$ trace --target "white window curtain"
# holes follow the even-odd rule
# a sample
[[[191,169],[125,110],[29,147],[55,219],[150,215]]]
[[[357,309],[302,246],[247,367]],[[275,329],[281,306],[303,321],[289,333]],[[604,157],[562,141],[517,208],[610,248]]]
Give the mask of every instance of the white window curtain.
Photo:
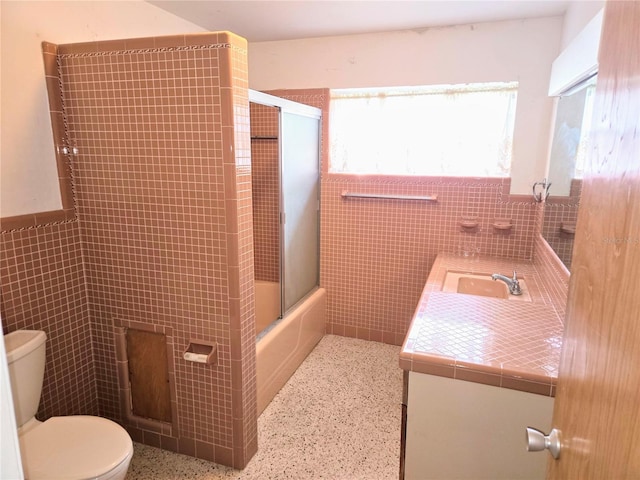
[[[332,90],[330,110],[330,172],[337,173],[404,175],[488,176],[506,177],[510,172],[518,82],[504,83]]]

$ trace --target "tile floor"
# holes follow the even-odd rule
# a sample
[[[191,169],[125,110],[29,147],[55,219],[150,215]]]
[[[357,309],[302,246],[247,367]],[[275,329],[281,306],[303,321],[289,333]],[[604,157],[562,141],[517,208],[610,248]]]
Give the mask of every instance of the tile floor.
[[[401,411],[402,372],[398,365],[399,347],[327,334],[258,419],[259,450],[244,470],[239,471],[182,455],[137,444],[126,480],[192,479],[197,480],[230,479],[271,479],[388,480],[398,478]]]

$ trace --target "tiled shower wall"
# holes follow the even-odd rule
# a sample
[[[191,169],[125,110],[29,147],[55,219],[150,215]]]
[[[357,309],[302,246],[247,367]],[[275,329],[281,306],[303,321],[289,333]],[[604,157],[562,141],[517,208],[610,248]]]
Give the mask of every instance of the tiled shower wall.
[[[246,57],[246,41],[227,33],[113,41],[59,46],[58,56],[69,145],[77,147],[80,153],[72,158],[76,197],[88,300],[84,326],[89,331],[88,317],[92,321],[93,344],[88,335],[83,340],[87,350],[93,347],[95,375],[93,394],[100,414],[127,423],[121,404],[117,367],[127,367],[117,362],[114,327],[123,325],[170,332],[172,398],[177,414],[175,424],[158,427],[146,422],[126,425],[135,440],[241,468],[257,449],[255,382],[255,328],[253,324],[253,289],[249,123]],[[192,338],[218,342],[218,365],[208,366],[186,362],[181,355]]]
[[[253,200],[254,262],[255,276],[256,280],[279,282],[280,255],[279,226],[280,195],[279,168],[279,113],[277,108],[254,103],[250,103],[251,125],[251,149]]]
[[[329,89],[311,89],[307,90],[277,90],[268,93],[323,109],[323,130],[321,194],[321,226],[320,283],[328,292],[327,328],[330,333],[401,345],[436,254],[476,248],[481,254],[527,259],[532,257],[536,228],[537,208],[530,196],[509,196],[510,179],[488,179],[424,177],[420,178],[340,175],[328,173],[328,149]],[[340,195],[344,192],[413,195],[438,195],[437,203],[407,200],[345,199]],[[477,217],[478,228],[464,229],[459,225],[463,217]],[[499,230],[492,226],[496,219],[509,219],[513,225],[511,230]]]

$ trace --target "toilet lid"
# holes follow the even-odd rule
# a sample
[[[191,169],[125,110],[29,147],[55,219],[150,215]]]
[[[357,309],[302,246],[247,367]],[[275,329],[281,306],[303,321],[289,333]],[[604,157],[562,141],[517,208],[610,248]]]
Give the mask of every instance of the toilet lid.
[[[127,431],[114,422],[100,417],[79,416],[53,417],[19,437],[25,477],[31,479],[43,478],[52,479],[89,479],[105,474],[119,465],[132,454],[133,446]]]

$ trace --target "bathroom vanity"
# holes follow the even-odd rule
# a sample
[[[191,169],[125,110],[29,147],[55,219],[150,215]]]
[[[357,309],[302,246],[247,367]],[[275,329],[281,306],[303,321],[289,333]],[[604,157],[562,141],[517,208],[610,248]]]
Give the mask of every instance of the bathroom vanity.
[[[430,478],[544,479],[548,456],[546,452],[526,452],[525,433],[527,425],[550,430],[563,330],[564,305],[555,297],[562,298],[550,289],[542,272],[531,261],[485,257],[466,258],[442,253],[434,263],[400,354],[400,365],[405,371],[403,440],[401,477],[411,480]],[[523,295],[509,295],[504,282],[492,280],[491,274],[497,273],[512,277],[514,268],[521,283]]]

